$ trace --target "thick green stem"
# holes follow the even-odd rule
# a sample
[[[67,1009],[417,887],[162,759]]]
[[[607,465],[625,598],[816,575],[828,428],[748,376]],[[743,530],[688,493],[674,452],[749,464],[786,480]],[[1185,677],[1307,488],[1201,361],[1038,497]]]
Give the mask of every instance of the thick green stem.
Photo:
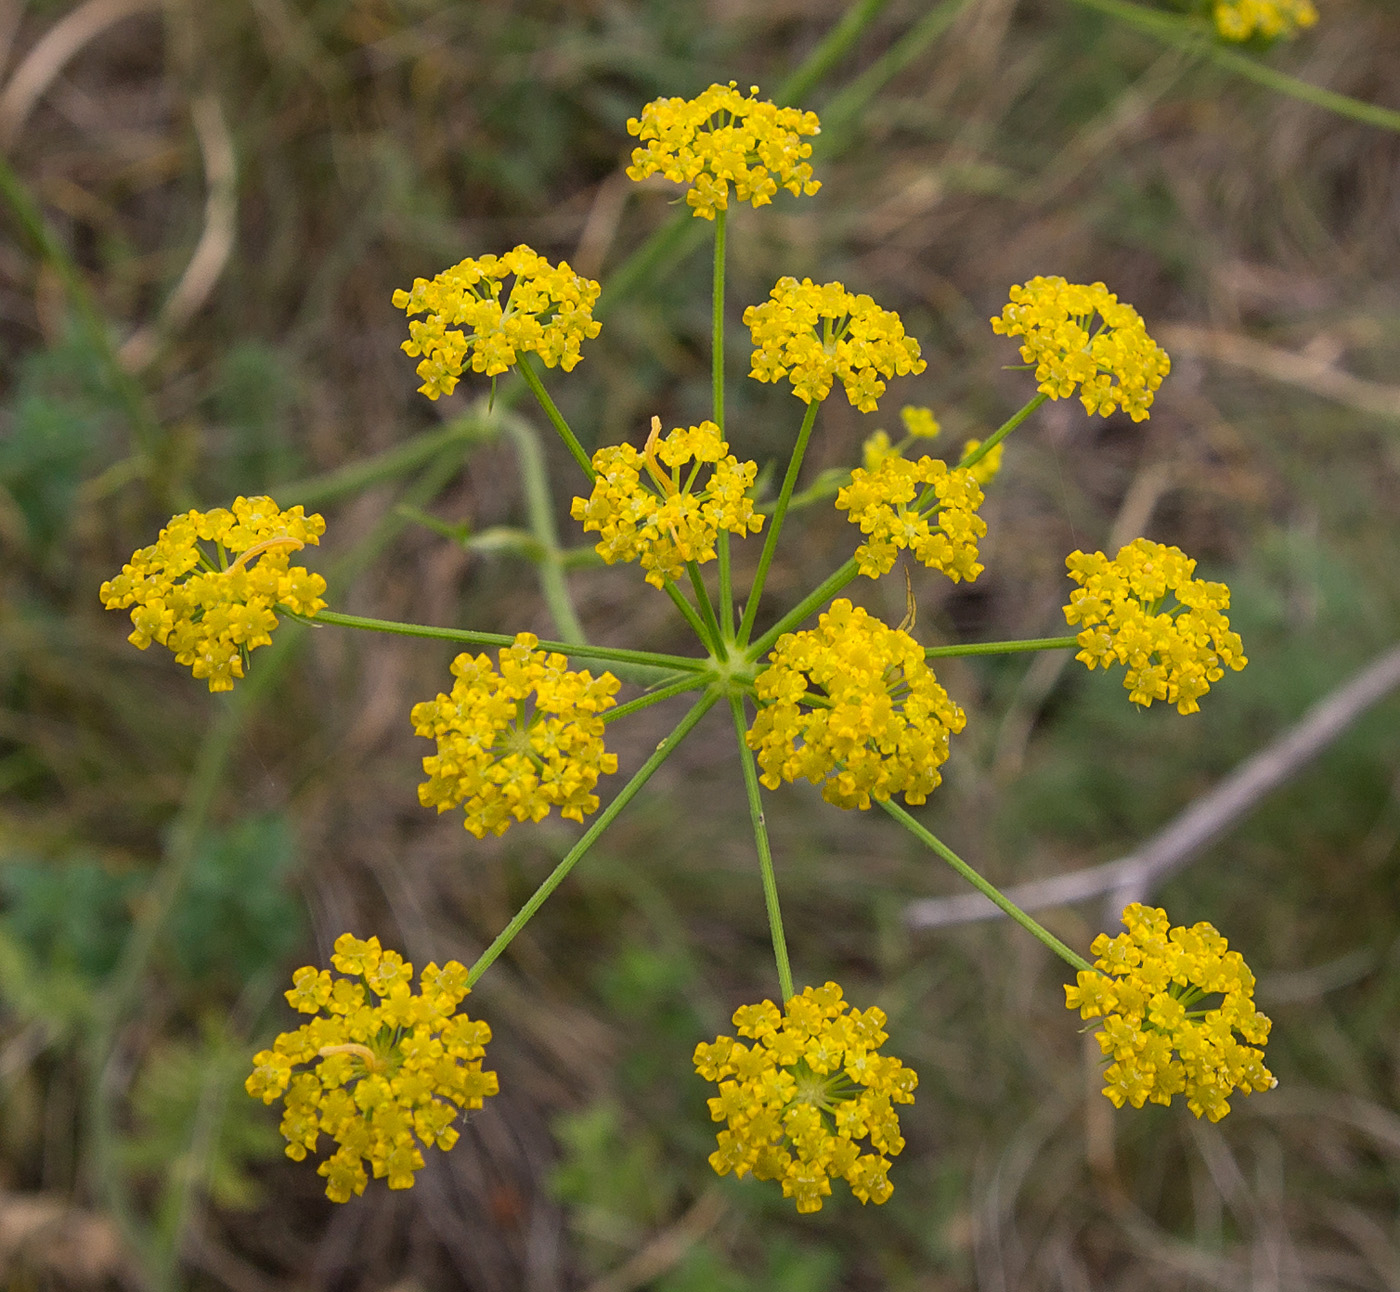
[[[754,580],[735,640],[741,649],[745,645],[752,630],[762,592],[788,507],[812,431],[820,402],[813,400],[808,405],[793,449],[775,510],[770,522]]]
[[[596,474],[587,455],[564,418],[557,408],[535,372],[528,354],[520,353],[517,358],[517,369],[569,450],[591,483],[595,479]]]
[[[746,742],[747,724],[742,697],[731,694],[730,701],[759,862],[772,943],[783,1003],[789,1001],[795,994],[783,926],[772,857],[766,827],[754,757]]]
[[[926,648],[925,655],[927,659],[1009,654],[1070,648],[1077,646],[1078,642],[1075,636],[1057,637],[983,643],[963,644]]]
[[[958,468],[965,469],[975,465],[1021,424],[1050,397],[1044,393],[1039,391],[1033,398],[976,448],[964,456],[958,464]]]
[[[725,428],[725,335],[724,320],[725,296],[727,211],[716,212],[712,292],[712,368],[713,418],[723,438]],[[718,634],[722,641],[732,640],[734,627],[732,594],[731,557],[728,532],[721,530],[717,542],[721,627]]]
[[[583,644],[587,638],[576,613],[562,568],[561,551],[545,461],[535,430],[524,421],[512,416],[506,419],[505,428],[515,444],[525,497],[527,517],[531,531],[544,549],[537,565],[542,593],[561,638],[572,643]]]
[[[1224,45],[1211,27],[1185,17],[1151,10],[1124,0],[1074,0],[1074,2],[1121,20],[1168,43],[1203,57],[1269,88],[1339,115],[1400,133],[1400,112],[1356,99],[1306,82],[1270,67],[1240,50]]]
[[[469,986],[473,985],[508,946],[606,829],[719,698],[719,691],[708,691],[692,708],[683,720],[657,748],[638,771],[595,820],[583,835],[470,969],[467,980]]]
[[[601,715],[602,721],[607,724],[653,705],[687,692],[698,690],[709,684],[711,679],[707,675],[695,674],[687,674],[656,690],[607,711]]]
[[[782,617],[747,649],[744,656],[751,661],[756,661],[776,642],[781,635],[795,627],[829,599],[855,579],[860,572],[856,560],[853,556]]]
[[[879,805],[924,844],[940,856],[948,865],[1040,942],[1076,969],[1094,971],[1092,966],[1011,901],[893,800],[886,800]]]
[[[313,625],[326,624],[411,637],[436,639],[481,646],[510,646],[515,640],[513,635],[399,622],[346,614],[326,609],[306,621]],[[654,681],[667,682],[678,669],[702,673],[709,668],[706,660],[655,652],[603,647],[558,641],[540,641],[538,649],[563,653],[573,658],[627,664],[655,671]]]

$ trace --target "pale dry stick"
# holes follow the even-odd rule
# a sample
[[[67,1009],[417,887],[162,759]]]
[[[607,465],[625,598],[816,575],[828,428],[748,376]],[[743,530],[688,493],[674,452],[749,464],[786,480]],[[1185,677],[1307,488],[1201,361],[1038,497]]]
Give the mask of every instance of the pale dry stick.
[[[21,62],[0,95],[0,147],[9,150],[16,141],[36,103],[63,68],[83,47],[114,24],[129,17],[160,10],[160,0],[89,0],[61,19],[38,41]]]
[[[595,191],[572,261],[572,267],[585,277],[594,278],[600,276],[604,262],[615,241],[626,204],[633,188],[633,183],[623,170],[617,170],[600,182]]]
[[[1238,333],[1184,324],[1162,326],[1159,333],[1162,343],[1171,350],[1247,369],[1277,381],[1305,389],[1311,393],[1366,413],[1400,421],[1400,388],[1364,379],[1338,368],[1323,355],[1294,351],[1269,345]]]
[[[680,1263],[689,1251],[722,1217],[726,1209],[726,1202],[716,1188],[704,1192],[676,1223],[661,1231],[621,1266],[589,1285],[586,1292],[629,1292],[651,1282]]]
[[[228,263],[235,242],[237,173],[233,144],[219,101],[214,94],[206,91],[191,102],[191,113],[203,158],[207,191],[202,232],[183,274],[163,306],[155,323],[144,325],[129,336],[118,352],[119,361],[128,372],[140,372],[157,356],[160,340],[189,321],[207,300]]]
[[[1244,761],[1212,790],[1198,799],[1138,849],[1117,861],[1007,888],[1004,895],[1027,912],[1062,906],[1110,894],[1115,916],[1123,904],[1146,898],[1157,883],[1189,862],[1252,811],[1266,795],[1288,781],[1332,743],[1364,713],[1400,687],[1400,645],[1386,651],[1354,677],[1313,705],[1300,721],[1264,749]],[[1000,910],[978,893],[949,898],[916,900],[905,906],[907,925],[918,930],[998,918]]]
[[[7,65],[15,36],[23,10],[22,0],[0,0],[0,73],[2,73]]]

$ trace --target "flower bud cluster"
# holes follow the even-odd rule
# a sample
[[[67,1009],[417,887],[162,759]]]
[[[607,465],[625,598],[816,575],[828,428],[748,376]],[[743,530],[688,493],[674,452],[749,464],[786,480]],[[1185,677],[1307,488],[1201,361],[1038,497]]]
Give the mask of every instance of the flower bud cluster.
[[[688,561],[702,563],[715,559],[717,534],[724,530],[742,537],[760,531],[764,517],[755,513],[748,493],[758,469],[753,461],[739,462],[729,451],[716,424],[708,421],[686,429],[676,428],[661,439],[659,418],[653,418],[653,430],[643,452],[629,444],[600,448],[591,459],[596,475],[590,499],[574,498],[570,515],[582,522],[584,530],[602,535],[595,549],[607,563],[640,561],[648,582],[659,588],[681,576]],[[706,488],[695,488],[702,465],[711,469]]]
[[[320,1134],[327,1134],[338,1148],[317,1170],[327,1180],[326,1196],[339,1203],[363,1192],[368,1179],[363,1162],[392,1189],[410,1188],[424,1163],[420,1145],[449,1150],[459,1137],[454,1125],[460,1109],[476,1109],[499,1089],[496,1073],[481,1070],[485,1044],[492,1038],[489,1026],[455,1010],[468,991],[466,969],[456,961],[424,968],[418,994],[412,992],[413,966],[373,937],[364,942],[347,933],[336,940],[332,964],[345,978],[308,965],[296,971],[286,999],[297,1012],[313,1016],[307,1024],[277,1037],[271,1049],[257,1053],[245,1090],[266,1104],[284,1099],[285,1111],[281,1126],[288,1156],[299,1162],[316,1150]]]
[[[926,567],[944,572],[954,582],[975,580],[984,567],[979,563],[977,541],[987,533],[987,525],[977,513],[984,497],[971,471],[948,468],[945,462],[925,456],[914,463],[891,451],[872,469],[855,468],[849,485],[839,490],[835,504],[867,537],[855,554],[861,573],[873,579],[891,570],[899,550],[908,550]]]
[[[757,207],[768,204],[781,186],[796,195],[813,195],[820,187],[807,160],[813,148],[801,138],[819,133],[817,114],[758,100],[755,86],[745,98],[731,81],[728,85],[713,84],[695,99],[662,98],[645,105],[640,119],[628,119],[627,128],[644,145],[635,149],[626,175],[637,182],[658,173],[673,182],[690,186],[685,198],[695,216],[713,220],[717,211],[728,210],[731,183],[737,200]]]
[[[726,1123],[709,1163],[721,1177],[732,1170],[740,1179],[751,1170],[759,1180],[778,1180],[801,1214],[821,1210],[832,1179],[844,1178],[860,1202],[884,1203],[894,1191],[888,1179],[889,1161],[905,1147],[894,1103],[912,1103],[918,1075],[899,1060],[877,1053],[887,1037],[884,1012],[878,1008],[851,1010],[837,984],[829,981],[821,988],[807,987],[780,1011],[771,1001],[740,1007],[732,1017],[739,1035],[755,1042],[752,1046],[727,1035],[697,1046],[694,1056],[695,1069],[706,1080],[718,1083],[719,1094],[708,1101],[713,1121]]]
[[[548,367],[560,366],[568,372],[581,360],[580,343],[598,335],[601,325],[591,317],[601,285],[574,272],[565,261],[556,267],[523,243],[504,255],[467,259],[429,279],[416,278],[411,291],[396,290],[392,304],[408,313],[410,338],[400,347],[412,357],[423,356],[416,370],[424,382],[419,391],[434,400],[453,391],[465,367],[491,377],[506,372],[522,353],[536,353]],[[507,277],[515,280],[502,305],[501,296]]]
[[[190,667],[195,679],[207,680],[210,692],[231,690],[235,679],[244,677],[244,663],[251,650],[269,643],[278,621],[273,608],[280,605],[299,615],[313,615],[324,606],[325,580],[319,575],[289,564],[290,552],[317,544],[326,527],[321,515],[306,516],[300,505],[283,512],[270,497],[239,497],[228,510],[192,511],[173,517],[152,545],[137,551],[119,575],[101,585],[100,598],[107,609],[131,609],[132,632],[127,640],[144,651],[154,640],[174,652],[177,662]],[[212,554],[200,544],[212,544]]]
[[[1081,650],[1076,657],[1091,670],[1122,662],[1127,668],[1124,684],[1132,702],[1147,707],[1157,700],[1175,704],[1182,715],[1199,712],[1199,700],[1228,668],[1238,672],[1247,662],[1239,635],[1228,628],[1229,589],[1224,584],[1191,578],[1196,563],[1179,549],[1140,538],[1122,548],[1112,561],[1103,553],[1072,552],[1066,562],[1070,577],[1081,586],[1073,591],[1064,612],[1069,625],[1082,624],[1077,640]],[[1174,594],[1174,606],[1163,609],[1169,591]]]
[[[803,777],[821,786],[824,799],[838,807],[865,809],[900,792],[911,805],[922,804],[942,779],[938,768],[948,759],[950,734],[962,731],[966,716],[938,682],[918,643],[904,631],[892,629],[843,598],[835,600],[813,630],[783,634],[770,656],[770,664],[754,681],[760,708],[746,740],[757,753],[762,783],[771,789]]]
[[[1038,277],[1010,289],[1010,300],[999,317],[990,320],[995,333],[1025,338],[1020,353],[1025,362],[1034,366],[1039,390],[1053,399],[1069,397],[1078,385],[1081,401],[1088,412],[1106,416],[1120,406],[1136,421],[1146,420],[1156,391],[1170,370],[1170,358],[1148,335],[1138,311],[1109,292],[1103,283],[1071,284],[1060,276]]]
[[[563,817],[578,821],[598,808],[599,798],[592,792],[600,775],[616,772],[617,756],[605,751],[602,712],[613,705],[619,682],[609,671],[594,679],[588,671],[569,672],[565,655],[537,650],[538,637],[520,632],[512,645],[499,650],[499,673],[486,655],[459,654],[450,668],[456,680],[450,693],[414,706],[411,716],[416,734],[436,741],[437,753],[422,759],[429,780],[419,786],[420,803],[443,812],[465,803],[464,827],[479,838],[504,832],[513,821],[541,820],[556,806]]]
[[[1184,1093],[1191,1112],[1217,1122],[1229,1112],[1228,1096],[1238,1088],[1244,1094],[1272,1089],[1278,1082],[1264,1065],[1262,1047],[1270,1033],[1271,1021],[1253,1006],[1254,976],[1242,959],[1210,923],[1170,927],[1165,911],[1133,903],[1122,912],[1127,932],[1111,938],[1101,933],[1093,944],[1096,971],[1079,971],[1076,986],[1066,986],[1066,1005],[1086,1019],[1101,1018],[1105,1021],[1096,1038],[1104,1055],[1112,1060],[1105,1072],[1103,1093],[1120,1109],[1126,1102],[1139,1109],[1148,1101],[1168,1106],[1174,1095]],[[1192,1008],[1214,995],[1224,998],[1213,1008]]]
[[[870,296],[851,294],[839,281],[817,286],[809,279],[782,278],[772,289],[769,301],[747,308],[742,320],[749,327],[754,347],[750,376],[765,383],[788,378],[797,397],[809,404],[826,399],[835,378],[842,382],[850,404],[864,412],[874,411],[886,387],[883,377],[921,373],[925,368],[917,340],[907,335],[897,313],[878,307]]]

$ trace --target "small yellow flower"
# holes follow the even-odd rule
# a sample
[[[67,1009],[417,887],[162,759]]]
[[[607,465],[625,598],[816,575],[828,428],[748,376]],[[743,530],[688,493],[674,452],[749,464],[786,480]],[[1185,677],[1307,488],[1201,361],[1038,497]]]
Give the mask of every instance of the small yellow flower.
[[[756,207],[770,203],[780,186],[796,194],[814,195],[820,187],[807,160],[813,148],[801,138],[820,133],[816,114],[757,100],[758,88],[753,86],[748,97],[741,96],[732,81],[727,85],[714,84],[693,100],[662,98],[645,105],[640,119],[628,119],[627,128],[644,146],[634,149],[627,175],[636,182],[658,173],[675,183],[690,185],[685,199],[695,216],[713,220],[717,211],[728,209],[731,182],[736,199]]]
[[[1021,353],[1024,362],[1034,365],[1039,390],[1054,400],[1072,395],[1077,385],[1086,411],[1106,416],[1120,406],[1137,422],[1146,419],[1156,391],[1170,370],[1169,356],[1147,335],[1143,321],[1132,306],[1121,302],[1100,283],[1080,285],[1057,276],[1036,278],[1011,288],[1009,305],[991,323],[995,333],[1024,337]]]
[[[926,567],[942,571],[955,582],[975,580],[984,568],[978,561],[977,540],[988,532],[986,524],[976,512],[984,497],[971,471],[948,468],[945,462],[925,456],[914,463],[890,452],[872,469],[854,469],[850,485],[839,490],[835,506],[848,512],[851,523],[858,524],[868,539],[855,552],[861,573],[873,579],[891,570],[899,550],[910,550]]]
[[[708,1159],[719,1176],[733,1171],[739,1179],[751,1171],[758,1180],[779,1180],[785,1197],[793,1199],[800,1214],[820,1211],[833,1179],[844,1178],[860,1202],[882,1204],[892,1195],[889,1161],[905,1147],[894,1104],[914,1102],[917,1074],[896,1058],[880,1055],[886,1017],[881,1009],[851,1010],[836,982],[818,989],[807,987],[781,1011],[770,1001],[741,1007],[732,1017],[739,1035],[755,1042],[752,1046],[727,1035],[697,1046],[693,1061],[700,1076],[718,1084],[719,1096],[709,1099],[712,1120],[727,1124],[717,1135],[718,1148]]]
[[[716,558],[715,542],[721,530],[741,536],[759,532],[763,523],[747,494],[757,473],[756,463],[736,460],[713,421],[685,429],[675,428],[662,440],[660,419],[653,417],[651,434],[642,452],[627,444],[599,449],[591,459],[596,475],[590,499],[574,498],[570,514],[588,531],[602,535],[595,548],[607,563],[641,561],[648,582],[659,588],[681,576],[688,561],[703,563]],[[712,471],[706,488],[697,491],[696,481],[703,464]],[[644,483],[643,472],[649,477],[654,488]]]
[[[881,377],[922,373],[926,367],[917,340],[906,335],[898,314],[881,308],[868,296],[849,293],[839,281],[818,286],[808,279],[781,278],[772,290],[768,302],[747,308],[742,320],[750,329],[754,348],[750,376],[765,383],[788,378],[796,396],[809,404],[826,399],[835,377],[843,383],[850,404],[865,412],[874,411],[886,387]]]
[[[1243,42],[1255,35],[1268,39],[1293,37],[1298,31],[1312,26],[1318,21],[1318,13],[1311,0],[1215,0],[1213,11],[1216,28],[1221,36],[1232,41]]]
[[[423,356],[416,370],[425,383],[418,389],[432,400],[451,394],[468,363],[472,370],[492,377],[507,371],[522,353],[536,353],[549,368],[558,365],[568,372],[581,360],[580,343],[598,335],[601,325],[591,317],[601,285],[574,272],[565,261],[556,267],[523,243],[504,255],[464,260],[430,280],[416,278],[411,291],[397,290],[392,297],[395,308],[428,317],[409,321],[410,338],[400,347],[411,356]],[[500,298],[506,278],[515,278],[503,306]]]
[[[466,969],[456,961],[422,970],[419,994],[412,993],[413,967],[392,950],[382,950],[377,937],[362,941],[347,933],[337,939],[332,964],[345,978],[308,965],[296,971],[286,998],[296,1011],[313,1016],[307,1024],[277,1037],[272,1048],[258,1053],[244,1089],[267,1104],[283,1098],[285,1111],[281,1126],[288,1156],[299,1162],[316,1149],[320,1133],[328,1135],[338,1148],[317,1170],[327,1181],[326,1196],[339,1203],[363,1192],[368,1178],[362,1162],[369,1162],[375,1178],[386,1178],[391,1189],[410,1188],[424,1163],[420,1145],[449,1150],[459,1137],[454,1125],[460,1109],[476,1109],[499,1089],[496,1073],[482,1071],[484,1048],[491,1038],[490,1026],[455,1010],[468,991]]]
[[[868,808],[872,798],[883,802],[900,792],[911,805],[922,804],[942,779],[938,768],[948,759],[950,734],[962,731],[966,717],[937,681],[918,643],[904,631],[892,629],[843,598],[833,602],[814,630],[783,634],[770,656],[770,666],[756,676],[755,689],[760,708],[746,740],[757,753],[764,785],[771,789],[803,777],[821,786],[825,800],[842,808]]]
[[[1191,1112],[1217,1122],[1229,1112],[1228,1096],[1238,1088],[1243,1094],[1275,1088],[1277,1081],[1264,1065],[1262,1047],[1270,1033],[1271,1021],[1253,1006],[1254,975],[1209,922],[1171,928],[1165,911],[1133,903],[1123,911],[1122,921],[1128,931],[1113,938],[1101,933],[1092,946],[1097,972],[1079,971],[1076,986],[1065,986],[1067,1008],[1078,1009],[1083,1019],[1104,1018],[1096,1038],[1105,1057],[1113,1060],[1104,1073],[1104,1094],[1120,1109],[1126,1102],[1139,1109],[1147,1101],[1168,1106],[1173,1096],[1184,1092]],[[1213,995],[1223,997],[1213,1008],[1192,1008]]]
[[[1224,611],[1230,606],[1227,585],[1191,578],[1196,563],[1179,549],[1140,538],[1122,548],[1111,562],[1104,553],[1073,552],[1067,559],[1068,575],[1081,586],[1073,591],[1064,612],[1069,625],[1082,624],[1077,640],[1082,649],[1076,657],[1091,670],[1120,662],[1128,667],[1124,683],[1133,702],[1146,707],[1159,700],[1174,704],[1183,715],[1200,711],[1198,701],[1228,668],[1237,672],[1247,664],[1239,635],[1231,630]],[[1174,593],[1172,606],[1164,608],[1168,592]]]
[[[602,712],[613,705],[620,682],[607,671],[595,680],[588,671],[568,671],[566,656],[537,650],[538,637],[520,632],[511,646],[500,649],[498,673],[486,655],[459,654],[450,668],[456,679],[451,693],[414,706],[411,718],[417,734],[437,741],[437,753],[422,760],[430,779],[419,787],[420,803],[443,812],[465,802],[465,828],[478,837],[503,833],[513,821],[542,820],[556,806],[562,816],[580,822],[600,804],[593,790],[600,775],[616,772],[618,758],[604,749]]]
[[[929,408],[917,406],[905,406],[900,411],[900,417],[910,438],[936,438],[941,430],[941,426]]]
[[[107,609],[130,609],[133,628],[128,640],[143,651],[154,641],[166,646],[198,679],[207,680],[210,692],[231,690],[252,650],[269,643],[278,621],[273,608],[279,606],[308,617],[324,607],[325,580],[301,566],[289,566],[290,552],[318,543],[326,525],[320,515],[305,516],[301,505],[284,512],[268,497],[238,498],[229,510],[193,511],[173,517],[153,545],[137,551],[118,577],[101,584],[100,598]],[[212,553],[200,544],[213,544]]]

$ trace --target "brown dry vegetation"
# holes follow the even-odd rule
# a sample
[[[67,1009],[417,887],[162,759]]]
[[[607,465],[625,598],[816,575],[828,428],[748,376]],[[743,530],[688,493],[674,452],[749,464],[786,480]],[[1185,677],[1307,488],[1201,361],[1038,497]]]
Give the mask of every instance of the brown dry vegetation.
[[[503,1090],[409,1191],[330,1205],[312,1168],[282,1159],[271,1115],[241,1093],[250,1052],[287,1022],[278,994],[293,964],[322,961],[338,932],[375,933],[416,961],[475,958],[576,836],[553,822],[482,843],[418,808],[410,705],[445,686],[448,646],[285,625],[234,697],[210,697],[160,650],[137,655],[94,591],[172,512],[259,491],[324,511],[329,535],[317,558],[340,609],[389,618],[554,635],[529,564],[446,539],[421,520],[481,530],[525,522],[512,441],[442,442],[367,483],[333,474],[424,438],[486,393],[478,381],[436,406],[418,397],[391,291],[463,257],[527,243],[604,281],[673,213],[668,189],[625,182],[626,119],[649,99],[732,78],[772,90],[848,9],[843,3],[359,0],[55,4],[0,2],[0,137],[15,178],[0,254],[0,792],[0,1263],[11,1286],[275,1289],[1009,1289],[1395,1289],[1400,1260],[1400,750],[1392,698],[1153,896],[1181,922],[1212,919],[1259,972],[1278,1086],[1212,1127],[1177,1109],[1113,1113],[1060,992],[1064,967],[1009,925],[910,931],[905,903],[959,888],[884,817],[831,810],[803,789],[767,802],[797,974],[888,1010],[892,1049],[922,1075],[890,1204],[796,1217],[771,1187],[715,1181],[704,1161],[713,1134],[688,1057],[738,1003],[776,992],[744,799],[724,722],[710,717],[473,993]],[[950,2],[946,27],[867,100],[850,93],[934,6],[893,0],[800,101],[823,115],[820,195],[731,220],[731,358],[745,360],[739,314],[783,272],[842,281],[900,312],[929,363],[864,418],[835,398],[824,408],[807,470],[846,465],[904,402],[932,405],[958,443],[1019,407],[1030,386],[988,324],[1010,284],[1040,272],[1105,283],[1137,306],[1175,361],[1149,422],[1088,420],[1073,400],[1048,406],[1011,442],[975,587],[915,576],[919,634],[927,644],[1061,633],[1065,553],[1145,535],[1181,545],[1231,585],[1251,667],[1221,683],[1195,718],[1132,710],[1118,684],[1055,656],[953,662],[939,674],[970,717],[925,820],[990,877],[1010,883],[1125,854],[1400,635],[1395,553],[1400,491],[1400,136],[1285,98],[1062,0]],[[707,256],[692,243],[608,300],[603,334],[551,389],[589,447],[705,416],[709,389]],[[1400,109],[1400,19],[1383,0],[1328,0],[1319,27],[1264,60],[1341,92]],[[597,642],[688,649],[672,609],[627,567],[577,575],[579,613]],[[849,553],[844,521],[822,506],[802,514],[770,585],[776,602],[804,592]],[[784,456],[798,421],[790,395],[735,380],[728,433],[743,457]],[[668,711],[653,709],[614,730],[626,772],[667,732]],[[1107,917],[1094,902],[1045,913],[1056,934],[1084,949]],[[896,574],[861,594],[898,620],[905,592]],[[560,506],[574,491],[567,454],[546,443]]]

